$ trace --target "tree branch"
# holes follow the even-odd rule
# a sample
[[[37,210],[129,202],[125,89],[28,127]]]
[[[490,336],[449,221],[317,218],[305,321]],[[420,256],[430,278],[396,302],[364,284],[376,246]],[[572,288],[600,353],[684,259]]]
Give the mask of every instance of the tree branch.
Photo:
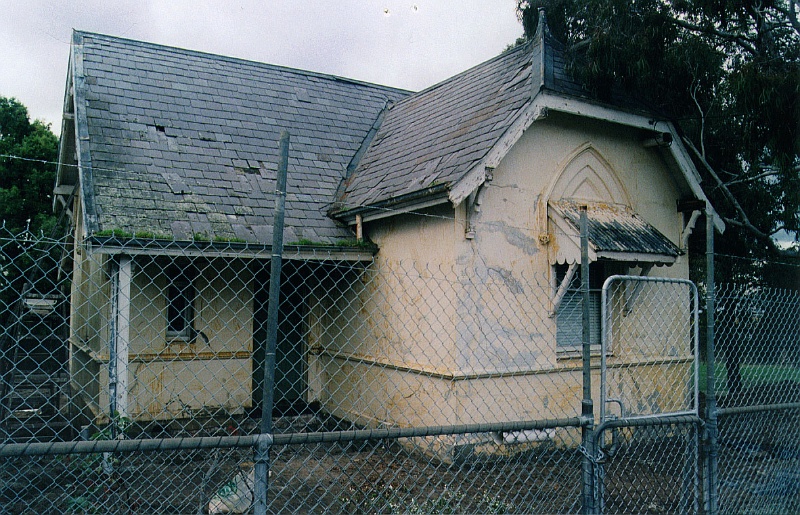
[[[728,225],[744,229],[751,233],[766,244],[769,251],[775,255],[790,258],[796,258],[800,257],[800,252],[793,250],[783,249],[777,246],[777,245],[770,235],[768,235],[756,229],[756,233],[752,231],[752,225],[748,225],[744,224],[739,220],[723,216],[722,219]]]
[[[701,155],[705,158],[706,153],[705,146],[705,133],[706,117],[701,105],[697,97],[697,93],[700,87],[699,82],[695,79],[692,87],[690,93],[690,95],[699,113],[701,122],[700,133],[700,149]]]
[[[709,26],[707,27],[690,23],[684,20],[674,18],[670,21],[681,27],[694,32],[719,37],[732,42],[736,44],[753,55],[757,54],[756,48],[752,43],[751,39],[745,36],[720,30]]]
[[[756,181],[767,177],[774,176],[779,174],[779,172],[773,170],[773,171],[764,172],[755,176],[751,177],[733,180],[725,183],[726,186],[730,186],[736,184],[747,183]]]
[[[737,214],[737,218],[722,217],[726,224],[739,227],[744,229],[766,244],[770,251],[777,254],[792,255],[796,255],[793,253],[786,254],[782,249],[778,248],[776,244],[770,235],[762,231],[751,223],[746,213],[738,201],[710,164],[695,146],[688,138],[682,137],[685,143],[716,182],[725,197],[732,205]]]
[[[784,16],[791,27],[800,35],[800,18],[798,15],[798,11],[800,7],[800,2],[797,0],[789,0],[788,5],[789,3],[788,9],[777,4],[772,7]]]

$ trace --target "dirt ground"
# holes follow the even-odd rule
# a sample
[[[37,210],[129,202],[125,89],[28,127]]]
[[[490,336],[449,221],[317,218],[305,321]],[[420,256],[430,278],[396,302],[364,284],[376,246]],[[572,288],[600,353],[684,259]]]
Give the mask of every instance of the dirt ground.
[[[269,513],[576,513],[581,509],[581,453],[576,449],[556,449],[546,445],[534,450],[499,458],[467,460],[456,464],[443,463],[397,442],[371,441],[273,447],[271,454],[271,472],[269,486]],[[105,458],[101,455],[11,459],[2,466],[2,491],[0,500],[3,513],[37,514],[56,513],[203,513],[214,493],[252,465],[252,452],[245,449],[127,454]],[[653,439],[647,439],[647,444],[629,450],[624,459],[627,465],[606,479],[610,487],[608,508],[616,507],[616,511],[648,511],[658,513],[680,511],[681,494],[672,486],[681,484],[671,476],[683,470],[672,461],[653,460],[641,453],[652,453]],[[642,505],[643,499],[656,495],[657,501]]]
[[[490,459],[467,459],[451,465],[429,457],[422,442],[417,449],[391,441],[377,441],[275,446],[270,453],[269,513],[578,513],[581,509],[583,456],[577,445],[560,449],[548,444],[528,451]],[[253,454],[249,448],[100,455],[28,457],[0,460],[0,513],[45,515],[53,513],[204,514],[214,494],[252,466]],[[720,417],[719,480],[720,507],[723,512],[759,513],[800,512],[800,410],[784,409]],[[691,425],[622,430],[618,435],[619,446],[608,451],[598,472],[603,488],[602,506],[607,513],[670,513],[702,510],[702,463],[698,463],[703,441]],[[276,428],[288,433],[337,429],[314,415],[276,419]],[[237,422],[241,431],[255,431],[255,420]],[[732,399],[723,399],[723,405],[736,406]]]

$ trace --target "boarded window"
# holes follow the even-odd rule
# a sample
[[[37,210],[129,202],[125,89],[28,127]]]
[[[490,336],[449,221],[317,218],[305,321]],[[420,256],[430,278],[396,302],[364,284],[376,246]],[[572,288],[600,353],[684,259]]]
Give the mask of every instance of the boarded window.
[[[581,278],[579,270],[573,277],[556,313],[556,341],[558,350],[579,350],[582,345],[582,311]],[[628,267],[625,263],[606,261],[598,261],[590,264],[590,286],[589,301],[590,323],[590,344],[598,347],[601,343],[601,291],[604,281],[611,275],[627,273]],[[554,271],[556,278],[556,285],[560,285],[567,273],[568,265],[564,264],[554,265]]]

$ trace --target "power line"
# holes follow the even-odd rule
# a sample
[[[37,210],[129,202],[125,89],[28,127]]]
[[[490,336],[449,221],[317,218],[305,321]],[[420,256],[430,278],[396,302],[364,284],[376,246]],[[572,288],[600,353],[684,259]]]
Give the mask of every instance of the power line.
[[[751,262],[757,264],[768,263],[772,265],[788,266],[793,267],[800,267],[800,263],[791,263],[787,262],[775,261],[764,258],[758,258],[742,256],[739,256],[715,252],[715,258],[723,258],[732,259]],[[798,257],[800,257],[800,253],[798,253]]]
[[[468,220],[461,217],[419,212],[420,211],[407,211],[386,207],[369,207],[373,210],[388,213],[392,213],[403,214],[422,218],[443,220],[449,222],[454,222],[467,224]],[[33,162],[46,165],[59,165],[58,162],[40,159],[29,158],[8,154],[0,154],[0,158],[14,159],[29,162]],[[778,262],[755,258],[751,258],[715,253],[715,256],[747,260],[754,262],[765,261],[772,264],[791,266],[800,266],[800,264]],[[123,168],[91,167],[92,170],[116,173],[130,173],[130,170]],[[495,225],[495,221],[488,221],[469,220],[469,223],[477,227]],[[505,223],[508,228],[523,231],[532,231],[533,229],[528,226],[518,226]],[[305,194],[316,203],[330,206],[330,200],[324,200]],[[76,168],[80,168],[80,165],[61,163],[61,166]],[[550,231],[557,235],[566,236],[570,235],[560,231]],[[364,207],[360,205],[344,205],[349,208]]]

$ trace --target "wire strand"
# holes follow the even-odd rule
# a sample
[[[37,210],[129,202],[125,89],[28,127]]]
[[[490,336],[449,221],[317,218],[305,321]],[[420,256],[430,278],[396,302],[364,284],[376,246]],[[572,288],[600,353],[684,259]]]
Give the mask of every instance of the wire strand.
[[[449,222],[461,223],[466,225],[468,221],[464,218],[416,211],[404,211],[393,208],[383,207],[371,207],[370,209],[386,213],[396,213],[423,218],[443,220]],[[47,165],[62,166],[76,168],[80,168],[80,165],[62,163],[40,159],[29,158],[8,154],[0,154],[0,158],[13,159],[42,164]],[[103,171],[115,173],[133,173],[125,168],[93,167],[90,170],[97,171]],[[753,262],[764,261],[762,258],[750,258],[746,257],[715,253],[715,256],[744,260],[748,260]],[[473,219],[468,222],[472,225],[479,227],[493,226],[498,222],[494,221],[488,222]],[[532,231],[531,227],[514,225],[505,223],[507,228],[525,231]],[[310,198],[316,203],[331,206],[330,200],[323,200],[307,194],[305,195]],[[789,263],[767,260],[772,264],[800,267],[800,264]],[[559,236],[574,236],[567,233],[549,228],[549,232]],[[345,205],[349,208],[364,207],[360,205]]]

